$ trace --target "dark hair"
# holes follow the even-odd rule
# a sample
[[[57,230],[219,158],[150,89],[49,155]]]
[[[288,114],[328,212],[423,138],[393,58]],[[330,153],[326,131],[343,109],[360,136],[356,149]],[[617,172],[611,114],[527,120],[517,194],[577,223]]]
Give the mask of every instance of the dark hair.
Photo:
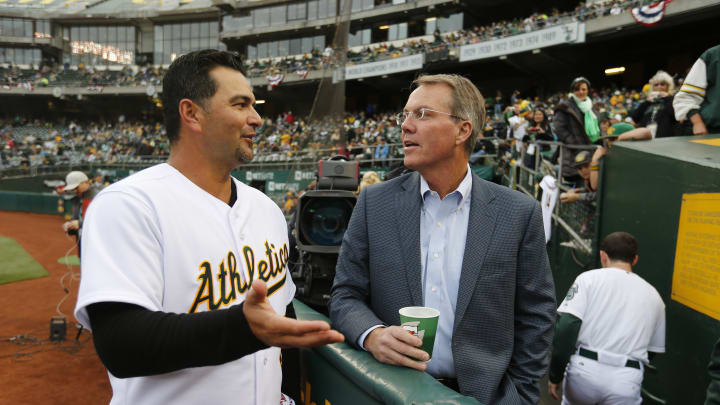
[[[547,113],[544,108],[540,107],[536,107],[533,111],[533,117],[536,112],[541,112],[543,116],[543,120],[542,123],[546,123],[548,122],[548,118]]]
[[[180,119],[178,107],[181,100],[187,98],[199,104],[203,103],[214,95],[217,89],[216,83],[209,73],[214,67],[223,66],[239,71],[245,76],[245,71],[243,67],[241,58],[237,53],[211,49],[207,49],[188,53],[177,58],[172,62],[163,80],[163,87],[162,100],[167,136],[172,145],[179,137]]]
[[[581,76],[582,77],[578,77],[573,80],[570,87],[572,92],[578,89],[581,83],[585,83],[586,84],[588,88],[588,92],[590,91],[591,85],[590,81],[586,78]]]
[[[600,250],[605,252],[608,256],[610,260],[616,261],[620,261],[632,264],[638,252],[638,242],[634,236],[626,232],[614,232],[605,237],[601,243]]]

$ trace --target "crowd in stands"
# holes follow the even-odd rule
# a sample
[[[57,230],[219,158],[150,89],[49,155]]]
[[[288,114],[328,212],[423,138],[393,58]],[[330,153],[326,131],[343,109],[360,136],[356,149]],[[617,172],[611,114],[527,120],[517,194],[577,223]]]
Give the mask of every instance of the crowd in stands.
[[[439,53],[438,60],[449,58],[448,48],[486,41],[506,37],[573,21],[584,21],[610,15],[617,15],[641,4],[642,0],[603,0],[589,5],[581,1],[575,9],[564,12],[554,9],[547,13],[534,13],[528,17],[495,22],[491,24],[442,34],[436,30],[432,40],[416,39],[409,40],[400,45],[385,43],[369,45],[358,51],[348,50],[346,63],[351,65],[422,53]],[[101,69],[82,65],[76,66],[44,64],[35,69],[22,70],[16,66],[0,69],[0,87],[24,87],[30,89],[41,86],[71,86],[101,88],[107,86],[145,86],[149,84],[160,84],[165,69],[157,67],[124,67],[120,70]],[[311,53],[303,55],[295,55],[279,58],[259,59],[248,61],[246,65],[249,77],[264,77],[291,73],[306,77],[309,71],[324,69],[337,63],[333,50],[329,48],[324,51],[313,49]]]
[[[160,123],[119,122],[115,123],[53,123],[41,121],[25,121],[21,117],[0,123],[0,167],[25,167],[84,162],[109,164],[131,162],[141,162],[149,157],[160,158],[168,154],[169,146],[166,139],[164,126]],[[290,110],[274,118],[265,118],[254,139],[255,163],[283,162],[297,160],[315,161],[326,156],[341,154],[353,159],[366,162],[368,166],[392,166],[402,160],[401,130],[395,120],[395,112],[375,112],[371,105],[367,111],[347,113],[343,119],[308,120],[304,117],[296,117]],[[499,90],[494,96],[486,97],[487,122],[483,131],[485,137],[501,139],[508,144],[516,144],[509,150],[516,158],[535,141],[553,141],[560,140],[552,125],[557,106],[569,99],[567,92],[558,92],[544,99],[523,97],[518,90],[506,97]],[[589,92],[593,110],[597,113],[601,137],[607,135],[614,124],[625,123],[634,127],[644,123],[643,118],[632,114],[638,111],[647,112],[650,90],[649,85],[644,89],[604,89]],[[488,152],[488,142],[480,142],[470,162],[475,164]],[[540,152],[548,157],[554,150],[543,146]],[[534,166],[534,159],[521,161],[528,167]]]
[[[166,69],[154,67],[123,66],[120,70],[102,69],[96,67],[80,65],[73,67],[48,63],[44,63],[36,69],[21,69],[16,64],[5,68],[0,67],[0,86],[5,88],[22,87],[31,90],[37,87],[62,86],[71,87],[87,87],[99,90],[108,86],[134,86],[161,85],[162,79]]]
[[[0,121],[0,168],[14,167],[27,168],[34,166],[50,166],[60,164],[70,164],[93,163],[111,164],[130,161],[137,161],[142,158],[165,156],[169,153],[169,146],[163,125],[156,123],[99,123],[77,124],[73,122],[60,124],[36,120],[26,121],[19,117],[9,122]]]
[[[423,39],[411,39],[399,45],[384,43],[366,46],[360,51],[349,50],[347,54],[347,64],[358,64],[422,53],[445,50],[449,47],[460,46],[507,37],[574,21],[585,21],[610,15],[618,15],[642,4],[641,0],[604,0],[590,4],[581,1],[576,8],[562,13],[556,8],[547,13],[534,13],[527,17],[500,21],[484,26],[475,26],[469,29],[442,34],[436,30],[431,41]],[[270,60],[254,60],[249,65],[249,77],[294,73],[304,74],[308,71],[321,69],[335,62],[327,56],[332,54],[331,49],[321,53],[318,49],[311,53],[300,57],[292,56]],[[446,52],[445,57],[450,55]]]

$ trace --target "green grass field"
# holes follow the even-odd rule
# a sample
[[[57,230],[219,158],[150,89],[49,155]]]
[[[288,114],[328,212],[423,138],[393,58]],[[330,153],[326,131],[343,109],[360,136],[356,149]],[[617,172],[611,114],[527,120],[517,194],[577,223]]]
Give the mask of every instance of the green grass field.
[[[48,272],[36,261],[32,257],[21,245],[11,238],[0,236],[0,284],[43,277],[48,275]]]

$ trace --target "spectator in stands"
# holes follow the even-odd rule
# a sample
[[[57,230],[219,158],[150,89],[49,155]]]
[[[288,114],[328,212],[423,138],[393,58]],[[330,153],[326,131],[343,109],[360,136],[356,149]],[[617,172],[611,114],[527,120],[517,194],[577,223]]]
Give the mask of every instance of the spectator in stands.
[[[354,139],[352,140],[351,140],[349,145],[348,148],[349,153],[352,160],[358,160],[362,159],[363,151],[363,145],[356,140]]]
[[[507,139],[514,139],[516,155],[519,155],[522,149],[522,142],[527,133],[527,130],[530,124],[528,118],[532,110],[529,101],[517,98],[513,106],[512,114],[508,119],[508,128]]]
[[[572,166],[578,173],[579,177],[583,179],[583,189],[577,188],[574,184],[573,188],[566,192],[561,193],[560,197],[561,203],[570,203],[578,201],[594,201],[596,198],[596,188],[592,186],[590,181],[591,167],[591,159],[589,151],[583,150],[576,154]]]
[[[94,176],[92,186],[101,189],[105,186],[104,181],[103,175],[99,172],[96,172],[96,175]]]
[[[673,102],[675,113],[675,118],[679,121],[689,120],[692,124],[692,135],[702,135],[710,133],[720,133],[720,44],[705,51],[694,64],[683,83]]]
[[[502,112],[502,98],[503,98],[501,90],[497,90],[493,105],[494,117],[496,119],[497,119],[501,116]]]
[[[341,141],[340,141],[336,143],[336,146],[335,155],[339,155],[348,158],[350,157],[350,153],[345,143]]]
[[[379,164],[383,167],[389,166],[389,161],[387,160],[389,155],[389,146],[386,141],[384,137],[380,136],[376,139],[378,139],[375,150],[374,159],[379,162]]]
[[[367,187],[373,184],[380,183],[381,181],[376,171],[369,171],[364,173],[360,183],[359,182],[358,188],[354,194],[359,195],[362,190]]]
[[[608,152],[615,141],[621,141],[634,140],[625,136],[634,130],[634,127],[630,124],[621,122],[619,123],[612,124],[608,130],[608,134],[602,137],[597,140],[603,142],[603,146],[599,146],[594,152],[591,160],[590,169],[589,182],[590,186],[593,190],[597,189],[599,180],[599,172],[600,164],[603,158]]]
[[[670,75],[663,71],[659,71],[650,79],[650,85],[651,89],[647,94],[646,100],[641,103],[633,112],[630,116],[637,128],[624,134],[624,140],[639,140],[674,136],[676,121],[672,103],[675,90],[674,81]]]
[[[334,51],[333,49],[329,44],[325,49],[323,53],[323,61],[324,63],[328,63],[332,62]]]
[[[529,137],[528,142],[530,143],[526,152],[525,159],[523,163],[526,167],[535,167],[535,157],[537,153],[536,149],[533,144],[536,141],[554,141],[555,139],[549,122],[545,110],[541,108],[537,108],[533,111],[531,121],[527,131]],[[540,150],[542,154],[549,158],[551,154],[551,147],[548,145],[541,145]]]
[[[570,88],[572,92],[568,98],[561,100],[555,108],[553,130],[559,141],[567,145],[589,145],[595,142],[601,134],[596,113],[591,109],[592,101],[588,96],[590,87],[590,81],[583,77],[577,77],[571,84]],[[578,176],[573,166],[578,150],[565,147],[561,147],[563,159],[561,163],[562,171],[561,176],[572,182],[578,180]]]
[[[283,211],[286,217],[292,217],[296,208],[298,201],[298,195],[292,190],[286,193]]]

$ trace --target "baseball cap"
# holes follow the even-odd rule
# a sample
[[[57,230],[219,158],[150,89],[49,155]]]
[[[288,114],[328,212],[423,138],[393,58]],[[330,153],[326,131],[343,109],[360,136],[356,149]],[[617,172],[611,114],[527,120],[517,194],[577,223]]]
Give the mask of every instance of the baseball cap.
[[[82,182],[90,180],[83,172],[79,171],[73,171],[68,173],[65,180],[66,186],[62,189],[65,191],[71,191],[78,187]]]
[[[580,151],[575,157],[571,165],[572,167],[577,168],[578,168],[582,166],[591,162],[591,157],[589,152],[587,151]]]
[[[623,133],[636,129],[633,125],[627,123],[621,122],[611,125],[608,129],[608,134],[600,137],[599,136],[598,140],[618,138]]]

